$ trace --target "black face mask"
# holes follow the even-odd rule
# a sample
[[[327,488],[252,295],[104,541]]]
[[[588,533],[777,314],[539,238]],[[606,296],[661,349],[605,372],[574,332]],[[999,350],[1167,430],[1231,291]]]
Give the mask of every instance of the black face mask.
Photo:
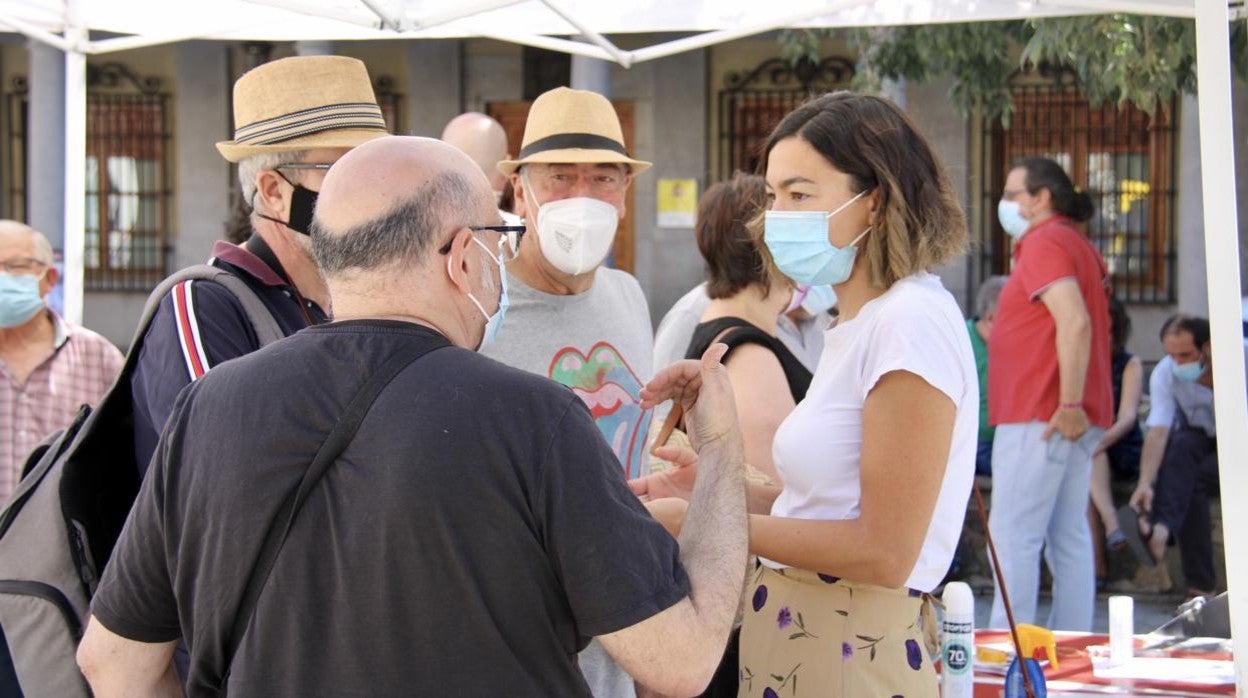
[[[318,193],[302,186],[291,182],[278,172],[278,174],[293,187],[289,216],[289,221],[285,221],[262,214],[256,214],[263,218],[281,224],[292,230],[305,235],[309,235]]]

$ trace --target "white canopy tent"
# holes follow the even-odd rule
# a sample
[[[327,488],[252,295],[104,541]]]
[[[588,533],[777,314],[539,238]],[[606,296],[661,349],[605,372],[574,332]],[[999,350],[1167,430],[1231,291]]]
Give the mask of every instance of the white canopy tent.
[[[484,37],[615,62],[624,67],[783,27],[854,27],[982,21],[1115,12],[1195,18],[1197,35],[1201,156],[1208,293],[1215,354],[1228,358],[1241,352],[1239,247],[1232,126],[1229,20],[1248,17],[1243,0],[1011,0],[789,0],[778,4],[749,0],[640,0],[612,3],[591,0],[94,0],[0,0],[0,30],[7,28],[66,52],[65,266],[65,310],[72,321],[82,320],[85,147],[85,56],[194,39],[247,40],[361,40]],[[1248,695],[1248,557],[1232,554],[1248,541],[1248,507],[1235,506],[1237,495],[1248,495],[1248,468],[1236,467],[1248,449],[1248,405],[1243,362],[1226,360],[1214,365],[1223,501],[1223,517],[1236,656],[1237,694]],[[605,35],[677,32],[693,35],[634,50],[621,50]],[[88,30],[120,35],[91,41]]]

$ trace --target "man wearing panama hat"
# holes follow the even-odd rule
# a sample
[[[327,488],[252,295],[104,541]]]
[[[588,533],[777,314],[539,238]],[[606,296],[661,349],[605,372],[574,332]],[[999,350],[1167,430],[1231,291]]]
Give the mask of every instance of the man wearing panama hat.
[[[259,66],[239,78],[234,87],[234,139],[215,144],[224,159],[236,164],[243,197],[251,210],[252,236],[240,246],[217,241],[210,264],[241,278],[256,294],[286,335],[327,320],[328,294],[311,255],[308,231],[319,185],[330,165],[354,146],[388,134],[364,64],[350,57],[308,56],[282,59]],[[259,349],[259,342],[239,300],[221,284],[201,280],[181,282],[163,302],[144,338],[138,363],[131,380],[136,453],[140,470],[145,470],[179,391],[214,365]]]
[[[653,337],[647,303],[638,282],[628,273],[602,266],[613,246],[618,225],[625,213],[625,195],[634,175],[650,167],[650,163],[631,158],[625,149],[619,120],[610,102],[597,93],[560,87],[540,95],[531,106],[518,159],[498,162],[498,171],[510,177],[515,193],[515,212],[524,218],[530,232],[521,242],[521,254],[507,266],[508,315],[495,341],[480,350],[495,360],[553,379],[573,389],[588,405],[599,429],[619,459],[623,477],[639,477],[644,458],[651,414],[640,407],[639,390],[651,376]],[[633,696],[633,682],[594,642],[581,655],[581,668],[596,697]]]

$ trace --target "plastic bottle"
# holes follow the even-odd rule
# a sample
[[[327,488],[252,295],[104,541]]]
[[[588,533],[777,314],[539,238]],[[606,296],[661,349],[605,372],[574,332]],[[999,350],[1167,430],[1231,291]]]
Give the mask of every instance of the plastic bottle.
[[[942,628],[941,646],[943,698],[972,698],[974,690],[974,599],[970,587],[962,582],[951,582],[946,585],[942,596],[945,612]]]

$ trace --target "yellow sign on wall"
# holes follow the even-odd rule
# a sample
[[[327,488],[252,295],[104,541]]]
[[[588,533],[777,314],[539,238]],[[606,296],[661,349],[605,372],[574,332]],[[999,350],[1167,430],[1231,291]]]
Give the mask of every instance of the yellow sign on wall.
[[[695,225],[698,196],[698,183],[696,179],[659,179],[657,186],[657,223],[658,227],[679,228],[691,228]]]

